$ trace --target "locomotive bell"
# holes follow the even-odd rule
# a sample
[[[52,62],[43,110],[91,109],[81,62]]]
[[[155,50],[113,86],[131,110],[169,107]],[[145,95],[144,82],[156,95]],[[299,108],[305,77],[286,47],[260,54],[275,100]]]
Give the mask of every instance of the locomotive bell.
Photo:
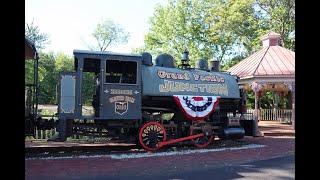
[[[181,62],[182,60],[182,64],[189,64],[189,59],[188,54],[189,54],[188,50],[185,50],[182,55]]]

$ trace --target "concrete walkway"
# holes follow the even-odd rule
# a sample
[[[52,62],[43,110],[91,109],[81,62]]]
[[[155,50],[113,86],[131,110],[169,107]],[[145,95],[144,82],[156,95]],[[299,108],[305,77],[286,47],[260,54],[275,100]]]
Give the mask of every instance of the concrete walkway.
[[[258,130],[265,136],[295,136],[295,130],[294,130],[292,125],[291,124],[287,124],[281,123],[278,121],[259,121],[258,126]]]

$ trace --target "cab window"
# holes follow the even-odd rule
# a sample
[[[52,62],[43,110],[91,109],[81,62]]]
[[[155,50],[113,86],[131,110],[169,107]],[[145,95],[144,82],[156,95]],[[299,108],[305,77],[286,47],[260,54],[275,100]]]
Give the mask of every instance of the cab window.
[[[131,61],[108,60],[107,60],[106,62],[106,66],[105,77],[106,75],[105,82],[108,83],[127,84],[137,84],[137,62]]]

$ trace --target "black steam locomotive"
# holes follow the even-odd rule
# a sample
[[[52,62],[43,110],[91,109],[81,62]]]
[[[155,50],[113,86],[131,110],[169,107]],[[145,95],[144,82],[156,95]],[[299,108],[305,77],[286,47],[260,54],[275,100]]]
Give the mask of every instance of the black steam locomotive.
[[[28,129],[37,126],[38,129],[48,129],[56,127],[59,134],[50,140],[57,141],[66,141],[67,137],[77,134],[107,137],[137,143],[147,150],[155,150],[166,145],[176,143],[191,143],[198,147],[204,147],[210,144],[216,135],[221,139],[240,139],[247,135],[252,135],[249,129],[250,125],[242,112],[245,106],[245,98],[237,83],[237,78],[219,70],[219,61],[212,61],[209,68],[206,60],[201,59],[196,62],[195,68],[191,68],[189,64],[188,51],[183,53],[180,65],[176,67],[172,56],[168,54],[162,54],[157,56],[153,65],[152,57],[149,53],[135,54],[127,54],[111,52],[103,52],[80,50],[74,50],[74,72],[61,72],[59,76],[58,99],[58,122],[38,116],[34,118],[29,118]],[[93,73],[95,78],[91,82],[95,89],[92,95],[92,105],[95,112],[91,115],[83,114],[83,90],[84,84],[83,77],[85,73]]]

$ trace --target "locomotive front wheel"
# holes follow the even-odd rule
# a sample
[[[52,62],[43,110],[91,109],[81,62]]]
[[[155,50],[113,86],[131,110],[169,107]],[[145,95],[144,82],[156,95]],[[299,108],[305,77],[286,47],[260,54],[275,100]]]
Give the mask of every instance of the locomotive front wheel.
[[[202,129],[212,129],[210,128],[203,128],[205,127],[209,127],[211,126],[204,122],[197,122],[192,125],[195,127],[201,127],[201,129],[195,129],[191,129],[190,132],[190,136],[202,133],[204,133],[204,136],[192,139],[191,138],[191,142],[193,142],[195,146],[202,148],[207,146],[211,143],[214,138],[214,134],[213,134],[212,130],[209,130],[205,132]],[[207,134],[209,135],[206,135]]]
[[[158,142],[162,141],[166,141],[166,133],[165,129],[160,123],[156,122],[147,122],[140,128],[139,133],[139,141],[142,147],[145,149],[150,151],[159,149],[158,144]]]

